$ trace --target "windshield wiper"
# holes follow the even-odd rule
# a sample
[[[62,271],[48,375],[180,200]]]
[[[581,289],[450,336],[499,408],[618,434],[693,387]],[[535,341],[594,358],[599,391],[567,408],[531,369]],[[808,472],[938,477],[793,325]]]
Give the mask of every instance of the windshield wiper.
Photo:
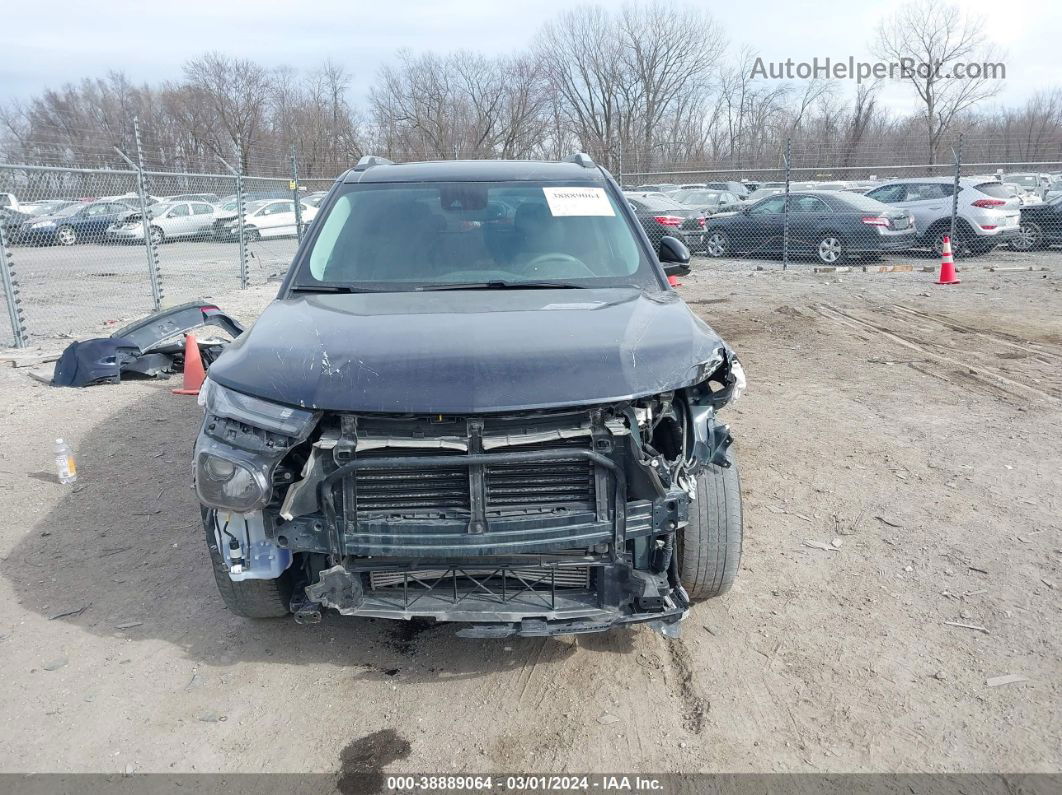
[[[381,292],[378,290],[348,285],[298,285],[290,288],[290,292],[309,293],[364,293]]]
[[[417,291],[473,290],[542,289],[588,289],[583,285],[564,282],[492,280],[488,281],[429,285],[424,285],[413,288]]]

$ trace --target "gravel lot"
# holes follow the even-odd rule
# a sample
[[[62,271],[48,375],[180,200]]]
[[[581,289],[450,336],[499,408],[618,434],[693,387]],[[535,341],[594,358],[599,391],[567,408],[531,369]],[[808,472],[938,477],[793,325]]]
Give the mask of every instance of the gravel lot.
[[[927,273],[811,273],[807,264],[784,273],[773,263],[698,263],[679,291],[737,349],[748,371],[749,393],[728,412],[743,476],[747,541],[741,574],[729,596],[694,609],[679,640],[667,640],[643,627],[575,639],[462,640],[451,629],[329,616],[315,628],[229,616],[216,594],[189,479],[189,451],[200,415],[193,399],[171,396],[168,384],[139,381],[81,390],[54,390],[27,377],[25,368],[0,368],[0,508],[7,519],[0,527],[0,658],[5,722],[0,731],[0,769],[7,771],[459,771],[1058,772],[1062,767],[1062,272],[1056,255],[998,254],[969,261],[958,287],[937,287]],[[222,306],[250,321],[275,291],[271,284],[229,294],[209,289]],[[50,441],[61,434],[78,454],[80,479],[73,488],[54,482]],[[1028,681],[990,687],[987,680],[1010,673]],[[991,272],[986,267],[1026,265],[1047,271]],[[139,268],[138,249],[121,268]]]

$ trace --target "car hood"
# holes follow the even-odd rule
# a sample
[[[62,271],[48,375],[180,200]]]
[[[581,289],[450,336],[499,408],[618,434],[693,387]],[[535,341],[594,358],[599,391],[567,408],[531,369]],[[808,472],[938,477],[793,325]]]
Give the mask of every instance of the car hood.
[[[672,292],[645,293],[631,287],[587,290],[560,289],[447,291],[349,294],[309,294],[273,301],[249,331],[236,340],[210,368],[210,380],[238,391],[284,404],[335,411],[403,413],[480,413],[606,403],[687,386],[703,378],[700,365],[719,354],[723,341]]]

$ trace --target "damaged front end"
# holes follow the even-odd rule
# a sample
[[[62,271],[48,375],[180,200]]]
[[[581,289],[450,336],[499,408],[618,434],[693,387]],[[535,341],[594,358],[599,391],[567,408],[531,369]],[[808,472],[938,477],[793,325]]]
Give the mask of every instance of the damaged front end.
[[[206,416],[195,449],[195,480],[209,540],[230,580],[291,578],[291,609],[301,621],[319,620],[321,608],[332,608],[345,615],[468,622],[460,634],[475,636],[546,635],[594,632],[624,623],[651,622],[661,631],[673,632],[689,607],[675,552],[677,535],[687,524],[697,476],[706,466],[727,467],[731,435],[715,413],[744,389],[742,366],[724,345],[698,366],[684,387],[644,397],[588,407],[470,415],[386,414],[308,410],[264,401],[207,381],[200,397]]]

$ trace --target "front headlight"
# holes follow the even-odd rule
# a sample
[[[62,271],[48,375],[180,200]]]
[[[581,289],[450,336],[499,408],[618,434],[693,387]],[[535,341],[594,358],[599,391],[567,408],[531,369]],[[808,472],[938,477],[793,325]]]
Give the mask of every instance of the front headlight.
[[[312,432],[320,418],[321,413],[274,403],[229,389],[207,378],[200,391],[199,401],[205,410],[206,417],[195,447],[195,485],[200,502],[207,506],[244,513],[264,507],[272,496],[273,473],[277,465],[293,446],[305,440]]]
[[[320,417],[321,413],[275,403],[229,389],[207,378],[202,387],[198,399],[199,404],[210,414],[230,419],[271,432],[301,439],[311,431]]]
[[[267,495],[264,475],[259,471],[253,470],[242,464],[211,452],[201,451],[197,459],[196,478],[196,491],[201,502],[210,507],[226,509],[241,513],[245,513],[260,507]]]

